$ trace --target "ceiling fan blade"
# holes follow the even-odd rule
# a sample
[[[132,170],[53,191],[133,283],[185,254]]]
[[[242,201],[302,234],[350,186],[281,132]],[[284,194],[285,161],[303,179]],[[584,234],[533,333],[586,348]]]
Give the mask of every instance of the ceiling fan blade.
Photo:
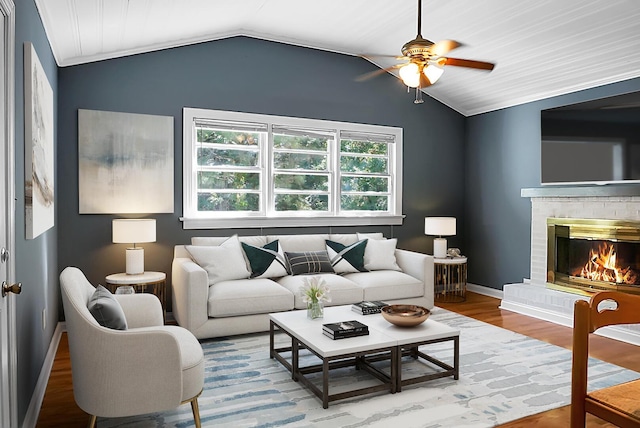
[[[372,54],[359,54],[358,56],[360,57],[371,61],[375,58],[393,58],[397,60],[408,60],[411,58],[404,56],[392,55]]]
[[[439,57],[445,55],[452,50],[462,46],[462,44],[458,42],[451,40],[443,40],[434,44],[430,49],[431,53],[435,56]]]
[[[365,81],[377,76],[385,73],[394,69],[401,68],[401,67],[406,64],[398,64],[382,69],[375,70],[371,72],[363,74],[359,76],[354,79],[358,82],[360,82]]]
[[[442,65],[446,65],[464,67],[477,69],[486,70],[490,71],[494,69],[495,64],[487,62],[471,60],[455,58],[439,58],[438,63]]]

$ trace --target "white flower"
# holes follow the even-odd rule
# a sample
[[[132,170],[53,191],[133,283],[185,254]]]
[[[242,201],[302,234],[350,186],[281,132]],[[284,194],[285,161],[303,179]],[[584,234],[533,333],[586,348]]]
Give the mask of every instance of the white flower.
[[[328,302],[332,301],[329,294],[329,288],[324,280],[321,277],[316,276],[308,278],[303,278],[303,284],[300,288],[300,293],[304,303]]]

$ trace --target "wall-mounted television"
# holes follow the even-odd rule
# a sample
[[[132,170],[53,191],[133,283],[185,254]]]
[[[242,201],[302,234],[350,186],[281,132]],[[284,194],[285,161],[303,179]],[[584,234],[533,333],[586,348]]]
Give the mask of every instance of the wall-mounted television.
[[[640,182],[640,92],[590,101],[541,111],[541,185],[591,184],[601,184],[625,182]]]

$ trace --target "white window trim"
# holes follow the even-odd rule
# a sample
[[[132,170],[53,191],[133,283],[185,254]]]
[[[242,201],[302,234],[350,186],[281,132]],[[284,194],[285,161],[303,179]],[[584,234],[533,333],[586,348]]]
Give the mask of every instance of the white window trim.
[[[402,178],[403,128],[291,117],[192,108],[184,107],[183,112],[183,215],[180,219],[184,229],[260,228],[265,227],[302,227],[325,226],[401,225],[404,217],[402,213]],[[390,200],[391,207],[388,213],[380,214],[358,211],[349,216],[341,215],[313,216],[298,215],[270,217],[266,216],[226,217],[210,217],[196,211],[195,190],[197,185],[196,176],[194,172],[195,156],[194,144],[195,122],[196,118],[264,123],[269,123],[269,130],[273,124],[304,128],[335,129],[339,138],[341,130],[374,134],[394,135],[395,142],[389,154],[389,166],[392,178],[391,183],[393,196]],[[335,186],[340,185],[334,181],[332,191],[336,190]],[[264,176],[266,183],[273,178]],[[266,150],[271,151],[269,143]]]

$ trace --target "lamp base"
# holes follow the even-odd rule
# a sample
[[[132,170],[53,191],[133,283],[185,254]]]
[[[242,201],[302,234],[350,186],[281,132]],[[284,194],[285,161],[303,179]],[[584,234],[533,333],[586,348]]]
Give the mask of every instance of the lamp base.
[[[435,258],[446,258],[447,256],[447,240],[444,238],[435,238],[433,242],[433,254]]]
[[[126,248],[126,274],[132,275],[144,273],[144,249],[140,247],[133,248]]]

